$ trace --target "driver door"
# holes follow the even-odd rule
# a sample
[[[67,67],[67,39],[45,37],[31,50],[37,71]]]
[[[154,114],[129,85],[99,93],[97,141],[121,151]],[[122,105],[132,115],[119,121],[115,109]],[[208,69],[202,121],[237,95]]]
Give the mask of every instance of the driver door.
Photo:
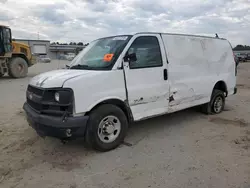
[[[163,44],[160,34],[140,34],[133,37],[129,43],[126,49],[126,55],[135,53],[137,59],[136,61],[124,62],[124,69],[125,75],[128,100],[131,110],[133,114],[134,120],[139,120],[147,118],[152,116],[156,116],[162,114],[167,113],[168,109],[169,89],[169,84],[167,76],[167,62]]]

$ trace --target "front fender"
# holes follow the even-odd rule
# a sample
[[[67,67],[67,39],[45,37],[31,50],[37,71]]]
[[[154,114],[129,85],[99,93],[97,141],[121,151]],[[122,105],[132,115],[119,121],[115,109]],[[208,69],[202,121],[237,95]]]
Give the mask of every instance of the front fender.
[[[122,101],[126,101],[126,96],[124,79],[122,70],[111,70],[109,71],[92,71],[92,73],[76,77],[68,80],[64,83],[63,87],[67,88],[71,88],[74,92],[74,110],[76,114],[84,113],[90,111],[94,107],[100,103],[106,100],[115,99]]]

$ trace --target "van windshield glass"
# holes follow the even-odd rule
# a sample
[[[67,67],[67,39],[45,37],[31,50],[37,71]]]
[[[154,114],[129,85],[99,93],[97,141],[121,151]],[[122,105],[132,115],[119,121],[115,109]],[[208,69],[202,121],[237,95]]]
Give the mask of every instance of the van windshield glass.
[[[128,42],[131,37],[132,36],[125,35],[127,36],[117,36],[99,39],[96,40],[92,42],[79,53],[70,64],[68,67],[71,69],[77,69],[98,70],[111,70],[114,64],[122,51]]]

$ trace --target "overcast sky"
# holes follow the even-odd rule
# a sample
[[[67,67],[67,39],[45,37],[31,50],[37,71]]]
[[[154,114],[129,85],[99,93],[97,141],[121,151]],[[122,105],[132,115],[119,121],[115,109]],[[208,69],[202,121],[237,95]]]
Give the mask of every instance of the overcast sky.
[[[218,32],[219,37],[227,38],[233,45],[240,44],[250,45],[250,0],[0,0],[0,24],[5,24],[11,27],[14,38],[22,38],[37,39],[39,34],[40,39],[48,39],[52,41],[66,42],[75,41],[82,41],[85,43],[97,38],[117,34],[129,34],[144,31],[169,32],[195,34],[199,34],[213,36]]]

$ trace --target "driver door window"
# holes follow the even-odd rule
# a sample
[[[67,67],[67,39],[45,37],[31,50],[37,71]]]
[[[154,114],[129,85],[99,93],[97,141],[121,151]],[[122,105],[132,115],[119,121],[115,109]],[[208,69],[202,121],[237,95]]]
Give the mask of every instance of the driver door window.
[[[138,37],[132,44],[128,51],[128,54],[135,53],[137,58],[137,61],[135,62],[131,62],[130,65],[130,69],[146,68],[153,67],[160,67],[163,65],[162,62],[162,57],[161,55],[159,43],[157,38],[153,36],[141,36],[143,37]]]

